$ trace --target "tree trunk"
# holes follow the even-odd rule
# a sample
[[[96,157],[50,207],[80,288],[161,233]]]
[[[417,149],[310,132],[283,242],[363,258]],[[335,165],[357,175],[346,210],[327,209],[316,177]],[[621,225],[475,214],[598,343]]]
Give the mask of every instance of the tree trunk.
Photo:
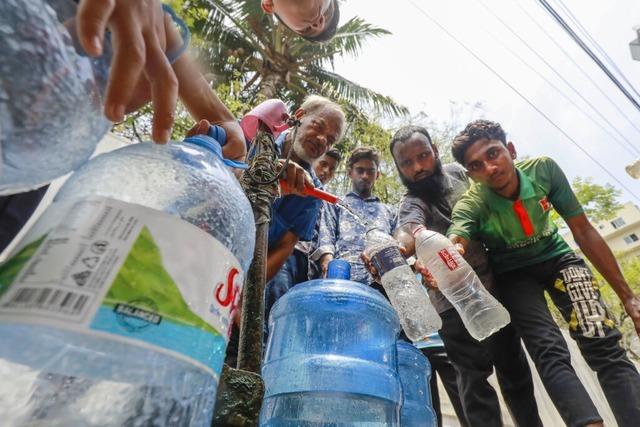
[[[284,86],[284,79],[276,72],[268,70],[264,70],[263,75],[259,87],[258,96],[267,99],[276,98],[278,90]]]

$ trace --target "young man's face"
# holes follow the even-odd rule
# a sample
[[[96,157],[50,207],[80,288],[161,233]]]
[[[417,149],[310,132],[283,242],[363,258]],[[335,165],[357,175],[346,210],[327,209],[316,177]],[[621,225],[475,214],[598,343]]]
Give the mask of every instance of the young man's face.
[[[275,13],[282,21],[287,26],[293,31],[302,36],[307,37],[314,37],[322,33],[333,16],[335,9],[335,4],[333,0],[261,0],[262,9],[267,13]]]
[[[311,164],[314,161],[324,155],[327,150],[339,139],[341,132],[342,120],[339,114],[330,109],[322,109],[316,112],[304,114],[300,120],[301,124],[297,131],[296,139],[293,144],[293,148],[296,155],[301,159]]]
[[[496,192],[501,192],[518,180],[514,162],[516,155],[515,147],[510,141],[506,146],[499,140],[485,138],[477,141],[468,148],[464,157],[464,164],[467,170],[467,175],[475,181],[486,185]]]
[[[426,136],[416,131],[408,140],[398,143],[394,146],[393,155],[399,170],[406,180],[414,183],[429,177],[436,171],[438,155],[437,149],[431,145]]]
[[[333,157],[329,156],[325,154],[314,162],[313,168],[317,176],[323,185],[325,185],[333,179],[338,164],[337,160]]]
[[[355,192],[359,194],[370,194],[375,183],[379,175],[378,172],[378,168],[375,162],[368,159],[363,159],[354,163],[348,170],[348,175],[352,182],[352,187]]]

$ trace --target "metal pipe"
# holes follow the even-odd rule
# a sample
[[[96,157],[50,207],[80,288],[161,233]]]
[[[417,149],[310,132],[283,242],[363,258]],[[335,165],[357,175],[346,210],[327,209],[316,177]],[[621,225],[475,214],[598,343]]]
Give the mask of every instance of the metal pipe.
[[[241,178],[241,183],[252,205],[256,226],[256,241],[253,261],[249,269],[243,293],[241,322],[240,329],[238,361],[237,365],[238,369],[259,373],[261,368],[264,326],[264,293],[266,281],[266,266],[268,247],[268,232],[271,215],[271,205],[273,201],[279,194],[278,181],[278,157],[273,137],[266,127],[262,126],[253,142],[250,167]]]
[[[270,223],[264,223],[256,226],[256,237],[254,259],[249,269],[243,295],[239,345],[237,368],[260,374],[262,357],[264,314],[264,292],[266,281],[266,268],[268,231]]]

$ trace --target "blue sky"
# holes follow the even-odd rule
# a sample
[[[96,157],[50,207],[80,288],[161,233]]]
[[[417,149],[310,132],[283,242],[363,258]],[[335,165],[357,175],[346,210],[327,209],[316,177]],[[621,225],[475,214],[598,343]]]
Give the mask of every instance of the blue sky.
[[[640,141],[640,113],[547,14],[535,0],[393,0],[348,0],[341,5],[342,20],[357,15],[394,33],[390,36],[368,42],[358,60],[337,61],[336,69],[340,74],[394,98],[415,113],[423,111],[436,121],[449,121],[453,104],[460,106],[457,120],[461,126],[471,119],[480,117],[500,121],[521,154],[532,156],[546,155],[555,158],[569,176],[592,176],[597,183],[620,186],[506,85],[427,19],[419,9],[434,17],[543,111],[635,195],[640,197],[640,181],[628,177],[623,168],[637,156]],[[635,87],[640,91],[640,62],[631,60],[628,44],[636,35],[632,27],[640,25],[640,2],[629,0],[563,0],[564,4],[604,49]],[[536,55],[503,24],[508,25],[610,122],[612,129]],[[640,200],[625,190],[622,199],[640,204]],[[636,149],[627,147],[623,137],[632,143]],[[548,1],[559,10],[561,5],[554,0]],[[482,109],[470,108],[478,102],[482,103]],[[599,90],[590,82],[589,78],[597,83]],[[580,108],[587,111],[590,117],[584,115]],[[613,104],[600,92],[604,91]]]

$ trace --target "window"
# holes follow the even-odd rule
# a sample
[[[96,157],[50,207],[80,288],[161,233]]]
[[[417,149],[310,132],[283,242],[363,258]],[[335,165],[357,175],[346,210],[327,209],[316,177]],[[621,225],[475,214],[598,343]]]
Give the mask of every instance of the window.
[[[639,237],[634,233],[630,235],[625,237],[624,238],[625,243],[630,244],[631,244],[638,241],[639,239]]]
[[[625,225],[626,224],[624,220],[621,218],[617,218],[611,222],[611,224],[615,230]]]

